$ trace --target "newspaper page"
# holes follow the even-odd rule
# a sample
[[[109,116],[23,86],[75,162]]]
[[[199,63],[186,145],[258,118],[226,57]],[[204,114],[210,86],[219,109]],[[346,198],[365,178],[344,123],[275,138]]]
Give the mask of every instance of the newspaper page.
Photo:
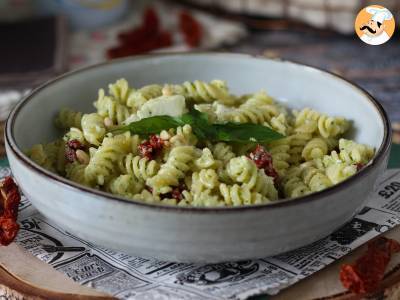
[[[131,256],[117,251],[103,248],[81,239],[67,232],[41,215],[26,198],[22,197],[19,216],[20,230],[16,242],[38,258],[79,283],[110,294],[121,299],[245,299],[252,295],[263,294],[272,295],[328,265],[374,237],[392,228],[400,223],[400,169],[386,171],[376,190],[360,213],[341,228],[329,236],[310,245],[282,254],[262,259],[227,263],[200,265],[168,262]],[[0,178],[10,175],[10,168],[1,168]]]

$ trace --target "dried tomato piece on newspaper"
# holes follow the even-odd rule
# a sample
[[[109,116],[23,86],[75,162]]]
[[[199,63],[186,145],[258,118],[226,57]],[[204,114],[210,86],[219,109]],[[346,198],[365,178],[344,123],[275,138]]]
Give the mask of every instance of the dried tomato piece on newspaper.
[[[124,44],[137,44],[148,38],[149,36],[153,36],[157,34],[161,29],[161,25],[159,17],[155,9],[151,7],[147,7],[144,12],[142,18],[142,23],[137,27],[133,29],[119,33],[118,36],[119,41]]]
[[[122,32],[117,36],[120,44],[107,50],[107,57],[112,58],[123,57],[131,55],[135,55],[148,52],[157,49],[171,46],[173,42],[172,34],[166,30],[162,30],[161,23],[159,16],[154,8],[148,7],[144,12],[141,25],[128,31]]]
[[[19,229],[19,225],[17,222],[18,210],[18,206],[20,202],[20,194],[17,186],[13,180],[10,175],[0,182],[0,244],[5,246],[9,244],[13,241],[17,234]]]
[[[368,243],[368,248],[366,252],[362,257],[358,258],[354,264],[345,264],[341,266],[340,279],[344,287],[355,294],[369,294],[377,291],[384,276],[385,270],[391,258],[392,254],[400,252],[400,245],[397,241],[383,237],[375,239]]]
[[[185,42],[188,46],[193,47],[198,47],[201,43],[203,36],[203,27],[199,21],[191,14],[187,11],[181,11],[179,15],[179,27],[181,31],[183,34]]]

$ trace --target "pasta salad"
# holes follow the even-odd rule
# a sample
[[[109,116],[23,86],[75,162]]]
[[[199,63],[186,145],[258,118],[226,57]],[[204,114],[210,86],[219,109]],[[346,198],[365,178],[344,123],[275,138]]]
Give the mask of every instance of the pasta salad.
[[[211,207],[265,204],[287,198],[295,198],[325,189],[340,182],[353,175],[367,164],[374,156],[374,148],[342,137],[351,127],[350,121],[338,116],[329,116],[307,107],[299,111],[288,109],[263,91],[239,96],[231,94],[225,82],[220,80],[185,82],[181,84],[153,84],[138,88],[131,87],[125,79],[120,79],[108,86],[108,91],[100,89],[94,105],[96,112],[87,114],[66,108],[61,110],[55,120],[55,125],[63,131],[63,136],[51,143],[35,145],[27,151],[30,158],[43,167],[80,184],[138,201],[182,206]]]

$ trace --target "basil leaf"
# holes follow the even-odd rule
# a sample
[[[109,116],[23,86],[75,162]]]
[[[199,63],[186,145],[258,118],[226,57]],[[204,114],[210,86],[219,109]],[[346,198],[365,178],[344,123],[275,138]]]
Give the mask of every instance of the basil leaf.
[[[260,125],[249,123],[235,123],[229,122],[224,124],[214,124],[212,125],[216,133],[215,139],[218,141],[234,142],[241,143],[264,143],[283,138],[284,136],[268,127]]]
[[[119,133],[129,131],[133,134],[146,135],[159,133],[163,130],[166,130],[187,124],[191,125],[194,134],[200,139],[205,139],[213,141],[220,141],[242,143],[264,143],[285,137],[284,136],[265,126],[249,123],[236,123],[230,122],[222,124],[209,124],[208,115],[197,110],[193,109],[180,117],[162,116],[155,116],[142,119],[125,126],[115,128],[110,132]]]
[[[129,131],[133,134],[146,135],[151,134],[155,134],[159,133],[163,130],[167,130],[173,128],[184,125],[180,118],[177,118],[169,116],[164,115],[162,116],[156,116],[145,118],[135,122],[131,122],[131,123],[125,126],[116,128],[110,131],[114,133],[119,133]]]
[[[186,124],[192,125],[191,126],[193,131],[196,136],[201,139],[210,139],[210,137],[214,137],[215,134],[211,124],[208,121],[208,115],[197,110],[193,109],[190,112],[181,116],[181,120]]]

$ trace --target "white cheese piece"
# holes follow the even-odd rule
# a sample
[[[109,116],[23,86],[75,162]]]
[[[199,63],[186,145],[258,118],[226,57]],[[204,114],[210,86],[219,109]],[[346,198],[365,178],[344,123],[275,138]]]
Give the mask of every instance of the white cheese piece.
[[[180,116],[187,112],[187,110],[184,97],[180,95],[174,95],[172,96],[161,96],[157,98],[152,99],[148,101],[138,110],[137,115],[139,119],[147,118],[153,116],[166,115],[174,117]]]

